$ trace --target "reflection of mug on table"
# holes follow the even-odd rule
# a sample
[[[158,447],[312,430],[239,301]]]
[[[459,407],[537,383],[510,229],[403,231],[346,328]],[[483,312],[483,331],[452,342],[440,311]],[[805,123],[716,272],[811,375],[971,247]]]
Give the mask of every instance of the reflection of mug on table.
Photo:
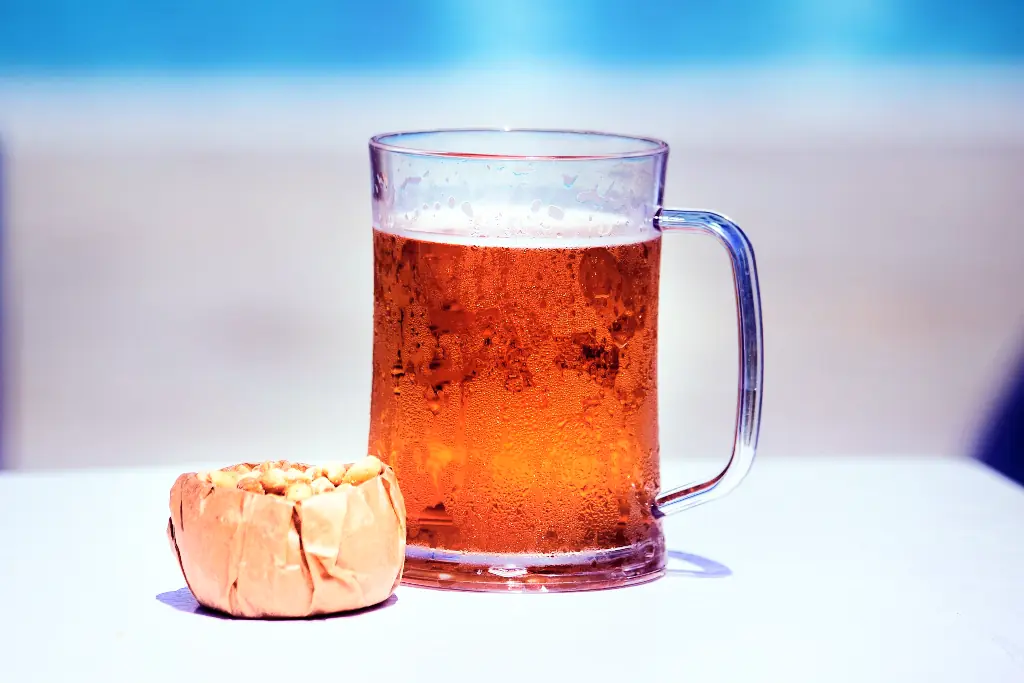
[[[601,134],[530,131],[440,131],[379,136],[371,142],[374,200],[374,359],[369,450],[394,466],[405,496],[409,524],[406,581],[417,584],[475,589],[541,588],[563,590],[623,585],[661,576],[666,562],[660,515],[704,501],[737,485],[752,463],[759,421],[761,334],[756,272],[749,244],[736,226],[718,215],[660,209],[667,147],[658,141]],[[736,448],[729,466],[713,480],[660,495],[656,363],[661,232],[676,227],[717,235],[733,256],[740,316],[741,382]]]

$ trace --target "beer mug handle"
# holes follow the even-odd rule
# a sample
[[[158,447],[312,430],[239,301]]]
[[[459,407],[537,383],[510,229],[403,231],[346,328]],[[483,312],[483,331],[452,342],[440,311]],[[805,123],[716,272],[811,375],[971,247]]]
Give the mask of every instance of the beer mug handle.
[[[729,253],[734,277],[739,337],[739,379],[738,402],[732,455],[723,470],[711,480],[669,490],[657,498],[656,506],[662,513],[670,514],[722,497],[737,487],[749,471],[754,459],[759,433],[763,375],[762,359],[763,353],[760,294],[754,253],[751,244],[739,226],[723,216],[707,211],[662,209],[655,218],[655,227],[663,232],[680,231],[706,234],[715,237]]]

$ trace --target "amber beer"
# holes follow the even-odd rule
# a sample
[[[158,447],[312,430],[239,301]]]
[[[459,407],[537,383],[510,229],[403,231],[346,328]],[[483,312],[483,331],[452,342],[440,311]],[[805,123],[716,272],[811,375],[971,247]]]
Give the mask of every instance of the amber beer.
[[[621,245],[594,241],[523,243],[527,246],[489,246],[429,241],[375,231],[373,383],[369,451],[394,466],[406,499],[409,544],[449,550],[495,553],[554,553],[630,546],[660,533],[650,510],[660,487],[656,378],[660,237]]]

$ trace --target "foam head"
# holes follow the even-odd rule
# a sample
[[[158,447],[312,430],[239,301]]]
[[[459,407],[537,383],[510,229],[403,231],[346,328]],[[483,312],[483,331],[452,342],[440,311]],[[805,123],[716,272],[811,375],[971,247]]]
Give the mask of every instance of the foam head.
[[[657,234],[652,221],[660,205],[667,147],[658,141],[610,135],[549,131],[441,131],[380,136],[371,142],[374,227],[382,231],[444,242],[536,247],[628,243],[649,239]]]

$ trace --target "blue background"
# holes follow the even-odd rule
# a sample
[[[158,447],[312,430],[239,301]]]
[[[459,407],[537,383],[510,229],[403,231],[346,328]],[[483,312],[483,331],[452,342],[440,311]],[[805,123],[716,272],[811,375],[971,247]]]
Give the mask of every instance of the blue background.
[[[0,0],[0,72],[10,73],[245,70],[260,71],[436,68],[454,64],[553,61],[595,65],[760,63],[778,61],[1018,62],[1024,57],[1024,1],[1018,0],[764,0],[723,0],[719,2],[610,0],[548,2],[543,0],[386,0],[370,3],[315,0]]]

